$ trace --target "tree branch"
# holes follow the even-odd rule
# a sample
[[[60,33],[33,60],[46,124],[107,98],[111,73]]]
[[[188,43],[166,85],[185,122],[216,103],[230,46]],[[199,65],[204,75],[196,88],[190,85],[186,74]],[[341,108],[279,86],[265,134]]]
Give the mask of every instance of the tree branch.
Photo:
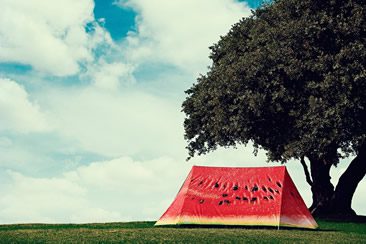
[[[302,164],[306,178],[307,183],[311,186],[313,185],[313,184],[308,168],[304,158],[304,156],[302,156],[300,160],[301,165]]]

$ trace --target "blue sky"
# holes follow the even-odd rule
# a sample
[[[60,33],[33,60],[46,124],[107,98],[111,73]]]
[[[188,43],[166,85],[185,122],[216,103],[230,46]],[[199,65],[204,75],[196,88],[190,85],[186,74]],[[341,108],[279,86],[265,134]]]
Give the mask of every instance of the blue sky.
[[[251,166],[268,166],[264,152],[255,157],[250,146],[237,149],[220,149],[208,155],[185,162],[186,154],[182,123],[185,117],[181,112],[181,104],[185,96],[184,91],[194,83],[198,75],[205,72],[210,64],[208,47],[218,41],[219,36],[227,33],[231,26],[241,18],[251,14],[251,8],[257,7],[260,1],[211,0],[155,0],[94,0],[33,1],[7,0],[3,3],[0,18],[0,156],[0,223],[47,222],[96,222],[142,220],[155,220],[167,208],[192,165]],[[287,166],[306,202],[310,203],[311,195],[298,162],[291,162]],[[362,181],[354,202],[355,209],[361,213],[366,214],[361,192],[366,190],[366,185]],[[343,163],[333,173],[333,181],[337,179],[348,163]]]
[[[104,27],[108,30],[114,40],[118,40],[123,39],[126,35],[128,31],[133,31],[135,28],[135,18],[137,15],[133,8],[123,8],[119,7],[115,4],[116,0],[95,0],[95,5],[94,14],[96,19],[105,19]],[[246,1],[251,8],[256,8],[260,5],[263,0],[250,0]],[[244,0],[240,2],[245,2]]]
[[[122,39],[126,36],[128,31],[134,30],[136,13],[132,8],[121,8],[116,5],[114,0],[95,0],[95,4],[94,13],[96,19],[105,19],[104,27],[108,30],[114,40],[118,40]]]

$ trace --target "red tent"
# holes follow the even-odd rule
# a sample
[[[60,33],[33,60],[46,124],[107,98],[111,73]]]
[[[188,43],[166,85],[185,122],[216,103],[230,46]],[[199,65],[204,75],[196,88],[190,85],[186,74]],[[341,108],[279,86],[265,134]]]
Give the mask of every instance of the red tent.
[[[171,225],[192,224],[215,225],[243,225],[280,226],[317,229],[317,224],[308,210],[297,189],[287,171],[285,166],[275,167],[238,168],[224,167],[209,167],[193,166],[193,167],[175,199],[170,206],[155,225]]]

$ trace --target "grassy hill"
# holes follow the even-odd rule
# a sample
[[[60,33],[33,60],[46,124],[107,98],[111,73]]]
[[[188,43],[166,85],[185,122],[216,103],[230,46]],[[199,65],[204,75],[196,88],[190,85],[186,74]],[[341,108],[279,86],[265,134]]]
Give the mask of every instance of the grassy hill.
[[[366,223],[318,221],[320,228],[314,231],[295,229],[283,229],[279,230],[271,228],[210,228],[204,227],[200,228],[184,227],[177,228],[157,227],[153,227],[154,222],[137,222],[94,224],[31,224],[9,225],[0,225],[0,243],[86,243],[130,242],[151,243],[169,242],[192,243],[196,242],[203,243],[235,243],[239,242],[260,243],[291,243],[295,242],[306,243],[366,243]]]

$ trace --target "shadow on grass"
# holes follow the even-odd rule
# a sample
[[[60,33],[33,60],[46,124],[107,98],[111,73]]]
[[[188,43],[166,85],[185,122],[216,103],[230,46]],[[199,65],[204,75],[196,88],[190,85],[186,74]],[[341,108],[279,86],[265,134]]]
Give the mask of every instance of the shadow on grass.
[[[355,216],[339,216],[335,215],[333,216],[321,218],[317,218],[317,220],[323,221],[334,222],[339,222],[356,223],[361,223],[366,224],[366,216],[359,215]]]
[[[158,226],[154,226],[154,228],[176,228],[197,229],[203,228],[214,229],[240,229],[247,230],[245,229],[252,230],[256,230],[260,229],[265,230],[290,230],[309,231],[311,232],[316,231],[333,231],[331,230],[310,229],[305,228],[291,227],[284,227],[280,226],[279,228],[276,226],[253,226],[233,225],[209,225],[189,224],[185,224],[183,225],[174,225]]]

